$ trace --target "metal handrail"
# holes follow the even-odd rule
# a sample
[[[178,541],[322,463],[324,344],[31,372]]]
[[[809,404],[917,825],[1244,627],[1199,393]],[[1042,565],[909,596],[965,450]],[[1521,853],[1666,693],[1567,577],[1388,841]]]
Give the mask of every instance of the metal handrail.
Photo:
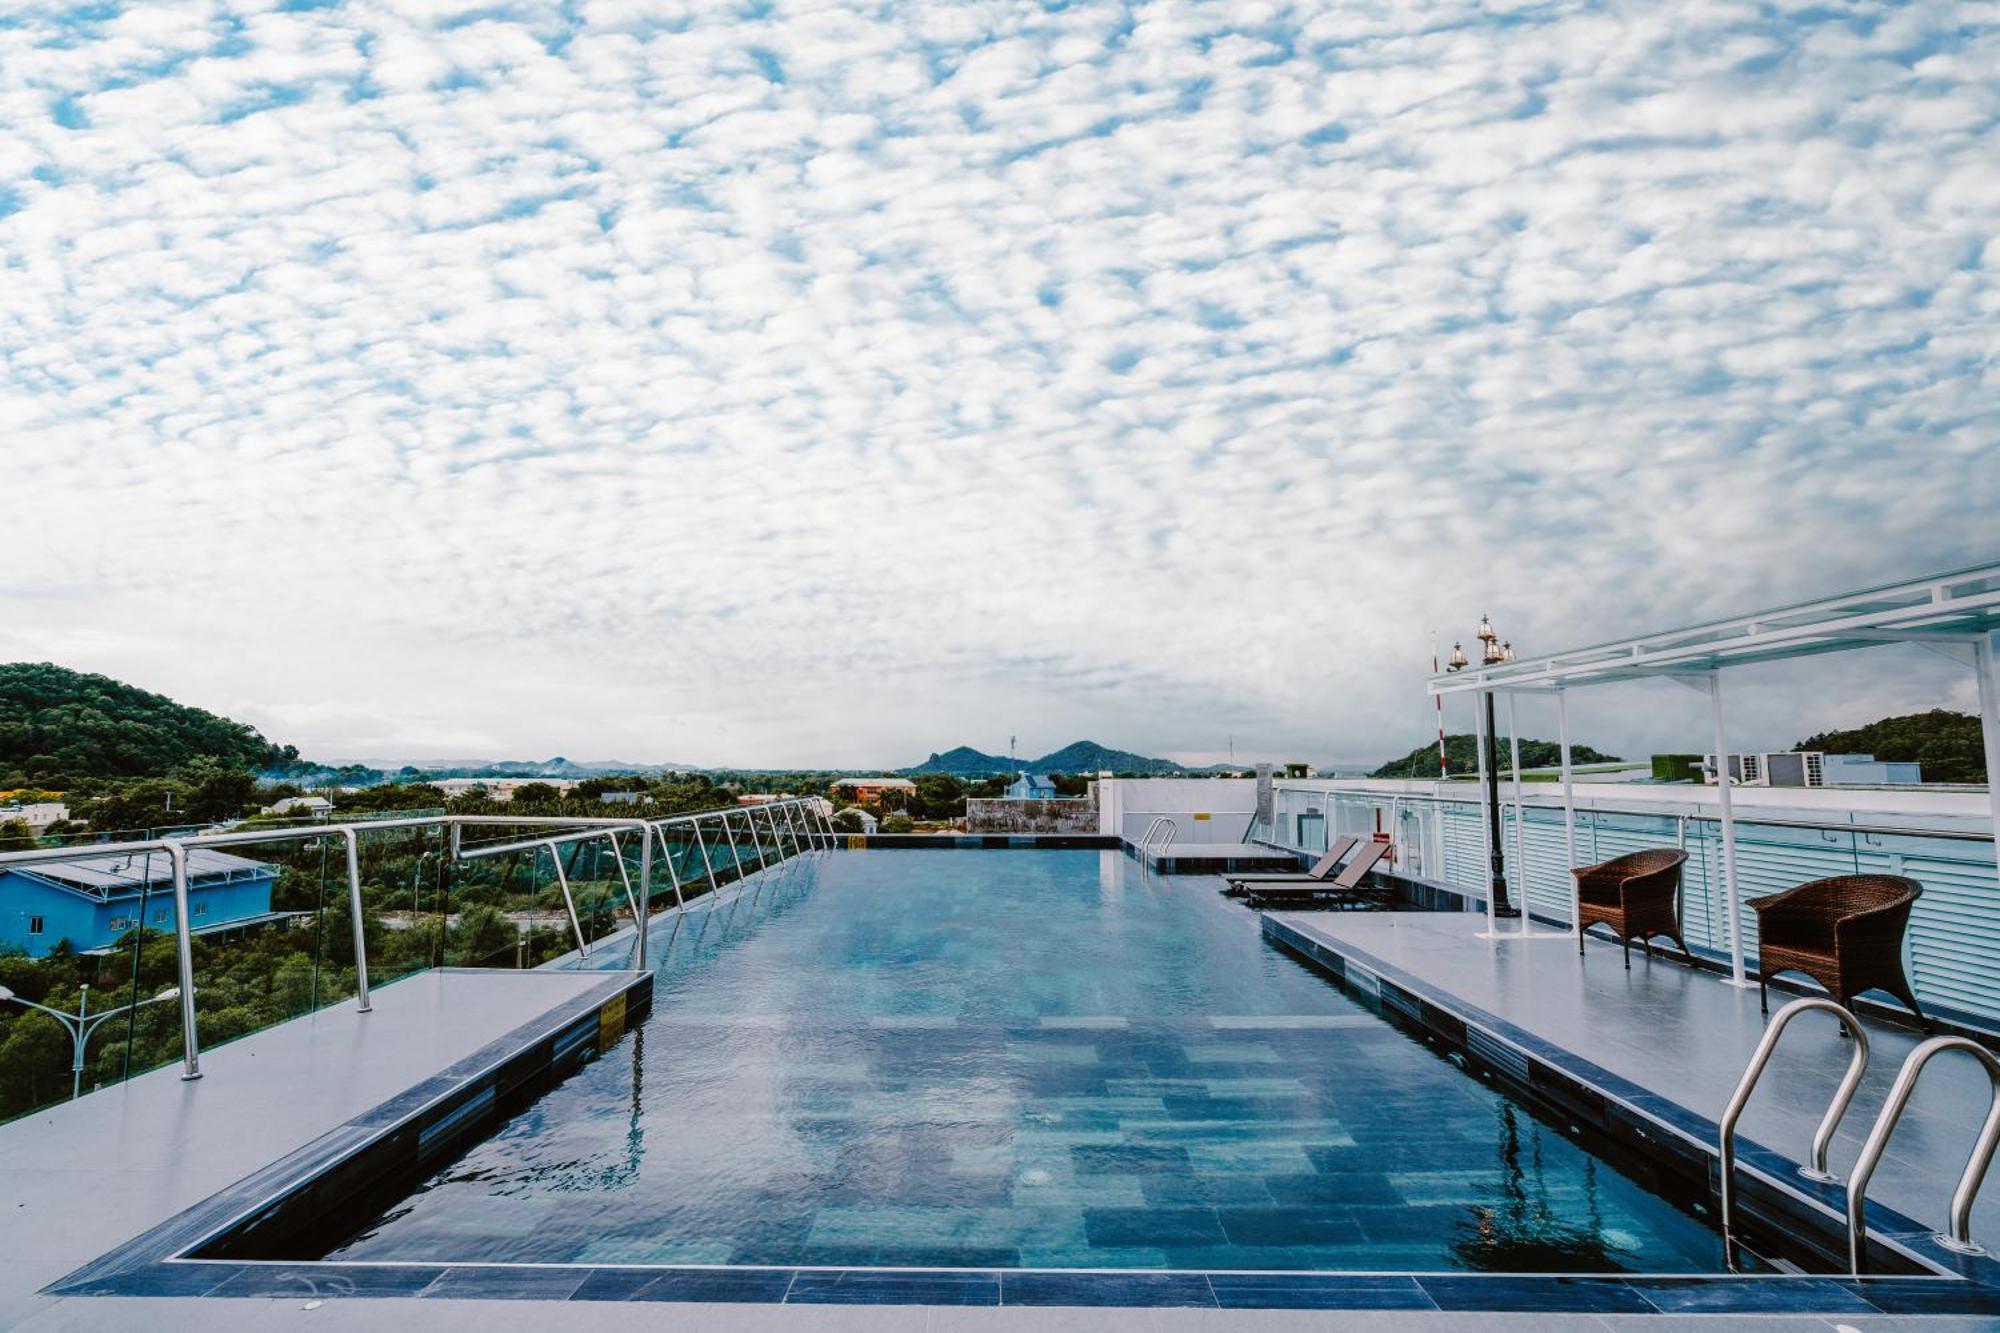
[[[1932,1237],[1942,1247],[1963,1255],[1984,1255],[1988,1251],[1971,1239],[1971,1210],[2000,1140],[2000,1057],[1971,1039],[1957,1036],[1935,1036],[1919,1044],[1908,1055],[1861,1150],[1847,1188],[1847,1215],[1850,1240],[1850,1270],[1855,1277],[1863,1274],[1866,1248],[1865,1213],[1866,1189],[1907,1106],[1922,1071],[1933,1057],[1947,1050],[1961,1050],[1973,1056],[1987,1073],[1992,1090],[1988,1113],[1951,1200],[1946,1231]]]
[[[1168,816],[1156,814],[1147,826],[1137,844],[1143,854],[1149,850],[1152,839],[1162,824],[1171,822]]]
[[[1828,1155],[1832,1139],[1863,1078],[1869,1058],[1868,1037],[1853,1013],[1833,1000],[1807,996],[1785,1005],[1771,1018],[1724,1111],[1719,1124],[1719,1211],[1727,1263],[1734,1272],[1735,1131],[1738,1123],[1788,1024],[1808,1010],[1823,1010],[1836,1016],[1856,1042],[1849,1066],[1811,1140],[1807,1164],[1797,1168],[1802,1178],[1832,1184],[1839,1178],[1828,1170]]]
[[[451,860],[476,859],[505,852],[548,849],[555,860],[555,847],[629,830],[641,833],[636,894],[620,858],[620,872],[638,909],[634,967],[646,968],[654,833],[674,824],[692,827],[713,887],[716,878],[701,831],[701,820],[719,820],[735,848],[728,814],[738,806],[657,818],[526,815],[428,815],[335,824],[320,823],[224,832],[0,851],[0,871],[14,866],[88,861],[156,852],[168,856],[176,915],[175,934],[183,1043],[183,1080],[201,1079],[196,1011],[187,850],[337,837],[344,841],[354,945],[357,1012],[372,1012],[369,981],[358,840],[361,833],[402,832],[436,829],[447,830]],[[462,832],[469,827],[571,829],[522,840],[463,847]],[[815,798],[791,797],[768,805],[800,805]],[[581,942],[581,930],[572,900],[569,911]],[[750,873],[737,861],[739,876]]]

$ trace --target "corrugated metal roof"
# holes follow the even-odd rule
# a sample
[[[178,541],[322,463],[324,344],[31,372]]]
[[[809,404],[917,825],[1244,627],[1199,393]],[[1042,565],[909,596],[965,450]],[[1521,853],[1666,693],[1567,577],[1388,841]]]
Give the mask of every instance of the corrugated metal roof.
[[[108,897],[139,890],[145,884],[156,886],[172,883],[171,861],[165,852],[130,852],[70,862],[41,863],[21,868],[21,873],[32,874],[96,897]],[[265,863],[207,848],[189,848],[186,853],[190,881],[224,875],[269,870]]]

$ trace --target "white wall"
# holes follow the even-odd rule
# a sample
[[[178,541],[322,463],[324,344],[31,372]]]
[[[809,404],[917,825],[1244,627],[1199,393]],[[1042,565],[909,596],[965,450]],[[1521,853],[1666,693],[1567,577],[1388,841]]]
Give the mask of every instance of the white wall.
[[[1157,815],[1173,817],[1177,827],[1176,840],[1183,843],[1234,843],[1243,840],[1255,812],[1256,784],[1254,779],[1159,778],[1155,779],[1100,779],[1097,784],[1099,804],[1099,831],[1137,841]]]

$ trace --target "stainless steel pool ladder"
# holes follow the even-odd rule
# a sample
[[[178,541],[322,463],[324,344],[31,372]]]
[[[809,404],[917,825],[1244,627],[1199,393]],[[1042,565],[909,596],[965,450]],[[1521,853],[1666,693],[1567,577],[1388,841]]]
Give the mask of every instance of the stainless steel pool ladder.
[[[1865,1074],[1869,1055],[1868,1039],[1858,1020],[1847,1008],[1827,998],[1807,997],[1789,1003],[1773,1015],[1723,1113],[1719,1127],[1719,1209],[1727,1264],[1733,1272],[1736,1267],[1734,1230],[1735,1172],[1735,1134],[1738,1121],[1789,1023],[1800,1014],[1815,1009],[1834,1014],[1854,1040],[1854,1049],[1846,1072],[1812,1138],[1807,1164],[1797,1169],[1804,1178],[1823,1183],[1837,1183],[1839,1177],[1828,1170],[1828,1152],[1834,1134]],[[1855,1211],[1850,1203],[1850,1220]]]
[[[1866,1242],[1865,1217],[1866,1189],[1926,1065],[1935,1056],[1947,1050],[1961,1050],[1973,1056],[1987,1073],[1991,1089],[1988,1114],[1951,1200],[1946,1232],[1933,1236],[1937,1244],[1962,1255],[1983,1255],[1988,1252],[1972,1240],[1970,1231],[1972,1206],[2000,1141],[2000,1058],[1978,1043],[1960,1036],[1935,1036],[1917,1045],[1905,1060],[1859,1155],[1847,1186],[1847,1212],[1851,1272],[1858,1277],[1864,1270]]]
[[[1178,824],[1171,816],[1161,815],[1155,817],[1148,826],[1140,842],[1142,863],[1150,864],[1146,859],[1151,855],[1163,855],[1171,846],[1178,834]],[[1157,847],[1152,843],[1156,835],[1163,835]]]

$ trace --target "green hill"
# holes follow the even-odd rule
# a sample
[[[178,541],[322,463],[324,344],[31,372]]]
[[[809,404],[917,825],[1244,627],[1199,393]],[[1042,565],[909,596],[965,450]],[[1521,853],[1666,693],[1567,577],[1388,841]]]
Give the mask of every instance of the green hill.
[[[1124,774],[1164,775],[1211,771],[1187,769],[1174,761],[1149,757],[1082,740],[1039,757],[1010,759],[961,746],[942,753],[933,753],[924,763],[898,771],[900,776],[914,777],[932,774],[946,774],[963,777],[980,777],[1024,771],[1042,774],[1091,775],[1105,771]]]
[[[0,663],[0,785],[62,787],[82,780],[162,775],[198,758],[210,757],[232,768],[254,769],[292,757],[272,746],[256,729],[101,675],[79,672],[47,663]]]
[[[1379,767],[1367,776],[1374,778],[1406,778],[1429,779],[1438,777],[1437,747],[1433,741]],[[1451,776],[1475,774],[1478,768],[1476,740],[1472,733],[1447,735],[1446,754]],[[1560,764],[1560,743],[1522,737],[1520,748],[1523,770]],[[1616,762],[1619,757],[1597,751],[1586,745],[1572,743],[1571,751],[1572,763],[1576,765]],[[1500,763],[1503,773],[1509,768],[1509,752],[1504,738],[1500,745]]]
[[[1925,782],[1978,783],[1987,779],[1979,719],[1974,716],[1941,708],[1925,712],[1885,718],[1858,728],[1825,732],[1800,741],[1795,749],[1833,753],[1870,753],[1878,760],[1919,762]]]

